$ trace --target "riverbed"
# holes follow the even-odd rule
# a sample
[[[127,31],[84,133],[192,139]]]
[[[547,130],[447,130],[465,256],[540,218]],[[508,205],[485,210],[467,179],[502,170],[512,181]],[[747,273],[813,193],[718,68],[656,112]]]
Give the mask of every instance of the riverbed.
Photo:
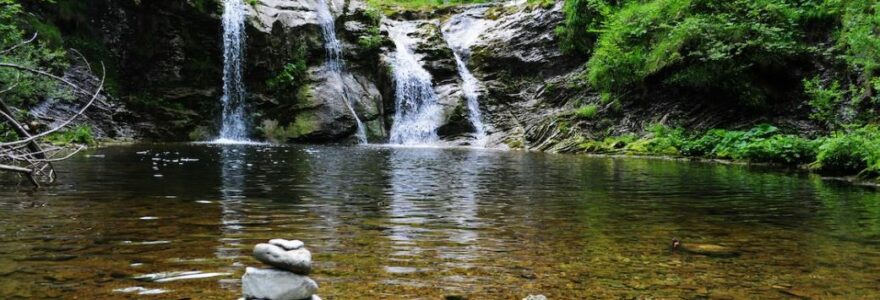
[[[261,265],[249,255],[254,244],[276,237],[304,240],[315,257],[313,277],[320,285],[319,294],[325,299],[441,299],[447,295],[476,299],[521,299],[532,293],[555,299],[677,297],[777,298],[791,296],[826,298],[880,298],[880,194],[876,189],[823,180],[810,174],[759,169],[742,166],[631,158],[592,157],[460,148],[415,148],[372,146],[288,146],[177,144],[146,144],[98,148],[57,164],[60,184],[34,191],[26,185],[16,186],[5,182],[0,189],[0,299],[43,298],[235,299],[240,296],[240,279],[245,267]],[[673,237],[687,243],[714,244],[737,250],[734,257],[716,257],[670,251]]]

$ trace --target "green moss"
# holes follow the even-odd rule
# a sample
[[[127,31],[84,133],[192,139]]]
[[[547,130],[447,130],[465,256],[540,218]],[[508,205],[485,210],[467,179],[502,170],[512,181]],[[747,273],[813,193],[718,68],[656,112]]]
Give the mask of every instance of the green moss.
[[[578,118],[588,120],[594,119],[597,116],[599,107],[595,104],[588,104],[582,106],[575,111],[575,114]]]
[[[305,112],[297,115],[293,124],[289,125],[288,130],[289,135],[293,138],[300,138],[318,131],[320,126],[319,119],[314,113],[310,112]]]
[[[441,8],[465,4],[484,3],[489,1],[487,0],[367,0],[369,5],[382,11],[386,14],[389,15],[399,11],[421,11],[426,12]]]
[[[379,48],[384,42],[384,37],[380,34],[380,30],[378,26],[372,26],[367,29],[366,34],[359,36],[358,41],[358,45],[362,48],[369,50],[375,50]]]

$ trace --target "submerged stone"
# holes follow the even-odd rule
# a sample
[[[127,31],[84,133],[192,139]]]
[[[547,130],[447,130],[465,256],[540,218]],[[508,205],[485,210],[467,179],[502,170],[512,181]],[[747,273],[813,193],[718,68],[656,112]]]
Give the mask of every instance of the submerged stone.
[[[277,269],[261,269],[248,267],[242,278],[242,283],[243,295],[245,299],[293,300],[315,299],[314,295],[317,291],[318,287],[317,283],[308,277]]]
[[[692,244],[688,243],[681,246],[682,250],[688,253],[707,256],[720,257],[734,257],[739,255],[739,251],[735,248],[718,245],[710,244]]]
[[[261,243],[254,246],[253,256],[259,261],[280,269],[287,270],[302,275],[308,275],[311,270],[311,253],[306,248],[301,248],[294,250],[286,251],[281,247],[271,244]]]

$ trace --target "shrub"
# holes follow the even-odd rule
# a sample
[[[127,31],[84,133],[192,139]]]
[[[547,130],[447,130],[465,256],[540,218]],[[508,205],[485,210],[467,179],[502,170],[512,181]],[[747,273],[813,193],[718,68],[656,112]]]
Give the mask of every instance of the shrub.
[[[306,72],[308,68],[306,59],[305,48],[302,46],[297,49],[292,61],[292,62],[285,64],[281,71],[275,76],[271,78],[266,82],[266,86],[278,94],[290,93],[303,84],[306,78]]]
[[[812,168],[823,173],[842,174],[862,173],[880,170],[876,167],[880,166],[880,128],[873,126],[868,126],[845,132],[837,132],[830,137],[824,140],[818,150],[816,161],[812,164]]]
[[[761,103],[764,98],[763,86],[756,84],[758,77],[767,76],[765,70],[784,69],[786,61],[801,53],[803,48],[796,39],[797,31],[794,22],[798,12],[784,0],[739,0],[723,1],[701,0],[652,0],[643,2],[630,2],[609,17],[596,43],[594,53],[588,64],[588,79],[592,85],[602,91],[617,92],[645,82],[649,77],[656,76],[659,82],[670,87],[679,87],[693,90],[729,93],[749,104]]]
[[[595,104],[588,104],[582,106],[575,111],[575,115],[579,118],[588,120],[592,119],[596,117],[598,113],[598,106]]]
[[[79,144],[88,145],[94,145],[97,143],[94,137],[91,127],[88,125],[78,125],[78,126],[52,133],[44,139],[48,142],[57,145]]]
[[[374,50],[379,48],[382,44],[384,40],[383,36],[380,33],[380,28],[377,26],[372,26],[367,29],[367,33],[365,35],[361,35],[358,39],[358,45],[363,48],[369,50]]]
[[[839,82],[833,81],[828,87],[824,87],[818,76],[808,80],[804,79],[804,91],[809,97],[809,104],[813,111],[809,116],[813,119],[830,125],[834,125],[838,105],[844,100],[844,92],[841,91]]]

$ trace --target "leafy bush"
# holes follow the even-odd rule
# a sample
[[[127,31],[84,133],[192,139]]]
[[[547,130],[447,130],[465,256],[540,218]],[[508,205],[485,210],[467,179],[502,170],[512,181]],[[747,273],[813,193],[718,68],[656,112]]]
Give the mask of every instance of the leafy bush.
[[[18,1],[10,0],[0,0],[0,50],[8,49],[30,38],[36,32],[43,32],[35,42],[23,45],[11,51],[0,56],[0,62],[47,70],[55,73],[67,67],[67,61],[64,51],[60,49],[58,29],[45,23],[35,22],[24,22],[31,18],[26,18],[21,6]],[[71,99],[71,93],[59,87],[57,83],[48,78],[9,68],[0,68],[0,82],[5,83],[0,89],[4,89],[12,84],[17,84],[14,89],[4,94],[2,100],[11,106],[23,106],[33,104],[41,100],[45,97],[65,99]],[[22,28],[28,28],[27,34]]]
[[[824,173],[843,174],[877,172],[880,168],[880,128],[873,126],[868,126],[845,132],[837,132],[830,137],[824,140],[819,148],[815,163],[812,164],[813,169]]]
[[[618,92],[644,82],[653,75],[666,86],[729,93],[751,104],[761,103],[765,97],[762,86],[757,83],[762,76],[767,76],[765,70],[785,69],[785,62],[800,54],[803,48],[798,42],[795,21],[799,12],[785,0],[737,0],[725,1],[703,0],[653,0],[641,2],[630,2],[609,17],[595,47],[594,53],[589,62],[588,79],[592,85],[602,91]]]
[[[828,87],[824,87],[818,76],[808,80],[804,80],[804,88],[805,92],[809,97],[809,104],[813,111],[810,116],[813,119],[830,125],[834,125],[837,112],[837,108],[844,98],[844,92],[841,91],[839,82],[835,81],[831,83]]]
[[[5,123],[0,123],[0,142],[8,142],[16,140],[19,138],[15,131],[14,131]]]
[[[380,28],[377,26],[372,26],[367,29],[367,33],[365,35],[361,35],[358,39],[358,45],[363,48],[369,50],[374,50],[379,48],[382,44],[384,40],[383,36],[380,33]]]
[[[80,125],[75,127],[64,130],[49,135],[44,139],[48,142],[57,145],[79,144],[90,145],[94,145],[97,143],[95,139],[90,126],[86,125]]]
[[[278,74],[267,81],[265,86],[279,94],[289,93],[303,84],[306,78],[306,72],[308,68],[305,51],[305,47],[300,47],[295,54],[292,62],[286,64]]]

